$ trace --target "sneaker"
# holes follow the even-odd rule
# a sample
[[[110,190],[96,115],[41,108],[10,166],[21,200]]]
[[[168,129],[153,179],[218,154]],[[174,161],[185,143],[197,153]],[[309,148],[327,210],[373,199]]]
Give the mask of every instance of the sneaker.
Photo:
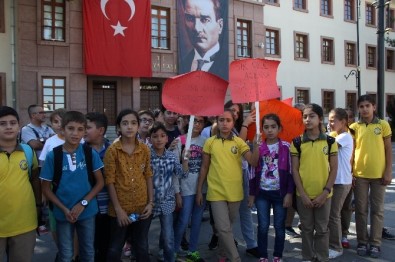
[[[380,247],[371,245],[369,250],[370,256],[370,257],[375,258],[379,258],[381,254],[381,250]]]
[[[290,237],[297,238],[301,237],[300,236],[300,234],[299,234],[291,227],[286,227],[285,230],[286,235]]]
[[[269,262],[269,259],[267,258],[262,258],[262,256],[259,260],[259,262]]]
[[[260,258],[260,255],[257,247],[253,247],[255,248],[247,249],[246,250],[246,254],[249,255],[254,256],[252,257]]]
[[[273,257],[273,258],[272,262],[282,262],[282,259],[279,257]]]
[[[205,262],[205,260],[201,258],[199,252],[197,251],[193,251],[195,252],[189,252],[189,253],[186,258],[186,262]]]
[[[214,233],[213,235],[210,242],[208,246],[209,248],[209,250],[213,250],[218,248],[218,238]]]
[[[382,231],[382,238],[384,239],[391,240],[395,240],[395,235],[391,234],[387,228],[383,228]]]
[[[350,246],[349,242],[347,238],[348,237],[342,237],[341,243],[343,248],[348,249]]]
[[[357,249],[357,254],[360,256],[367,256],[368,254],[367,245],[365,244],[358,244]]]
[[[342,250],[341,252],[335,250],[329,249],[329,259],[333,259],[338,257],[342,255],[343,254]]]
[[[41,225],[41,227],[40,225],[38,229],[39,235],[44,235],[48,233],[49,233],[49,231],[46,227],[45,225]]]

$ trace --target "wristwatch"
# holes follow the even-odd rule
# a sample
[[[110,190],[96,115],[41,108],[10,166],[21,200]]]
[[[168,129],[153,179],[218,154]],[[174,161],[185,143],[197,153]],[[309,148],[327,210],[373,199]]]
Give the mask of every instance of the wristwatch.
[[[90,203],[86,200],[84,199],[80,202],[83,207],[85,207]]]

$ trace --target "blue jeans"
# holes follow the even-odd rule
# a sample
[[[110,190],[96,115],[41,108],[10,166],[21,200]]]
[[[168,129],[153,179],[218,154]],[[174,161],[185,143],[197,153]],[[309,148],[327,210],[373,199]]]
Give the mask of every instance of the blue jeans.
[[[180,209],[177,223],[175,227],[174,237],[174,241],[175,251],[178,252],[180,251],[180,247],[183,235],[188,225],[189,219],[191,217],[191,225],[189,245],[189,251],[193,252],[197,250],[197,246],[198,242],[201,223],[201,221],[205,207],[206,202],[204,194],[203,199],[204,203],[200,206],[197,205],[195,201],[195,195],[191,195],[182,197],[183,205],[182,209]]]
[[[58,258],[57,262],[70,262],[73,256],[73,252],[74,232],[77,232],[79,247],[79,255],[80,261],[85,262],[93,262],[95,252],[94,248],[95,226],[95,216],[82,220],[78,220],[74,224],[67,221],[61,221],[57,220],[56,223],[58,239],[58,250],[59,248]]]
[[[163,242],[164,257],[164,261],[168,261],[172,262],[175,261],[174,237],[173,220],[173,213],[172,213],[165,215],[163,214],[159,215],[159,218],[161,226],[161,234],[163,238]]]
[[[131,245],[136,256],[136,261],[150,261],[149,253],[148,238],[149,229],[152,221],[152,216],[148,217],[150,218],[139,220],[134,222],[128,226],[124,227],[119,226],[118,222],[116,217],[111,217],[110,224],[111,232],[110,237],[110,241],[107,256],[107,261],[121,262],[122,249],[123,247],[129,232],[130,232],[131,236]]]
[[[258,219],[258,249],[261,257],[268,258],[267,245],[268,247],[268,234],[270,223],[270,210],[273,206],[273,214],[274,212],[273,222],[275,230],[275,239],[273,256],[278,257],[282,257],[283,252],[284,248],[285,234],[285,221],[286,217],[287,209],[283,207],[283,198],[280,194],[280,190],[272,191],[268,191],[260,190],[259,194],[255,200],[255,204],[257,209]]]
[[[248,174],[246,170],[243,170],[243,185],[244,197],[240,204],[239,210],[240,222],[241,231],[243,235],[244,241],[245,239],[247,249],[249,249],[257,247],[257,243],[255,239],[255,236],[253,223],[251,210],[248,206],[249,188],[249,183]]]

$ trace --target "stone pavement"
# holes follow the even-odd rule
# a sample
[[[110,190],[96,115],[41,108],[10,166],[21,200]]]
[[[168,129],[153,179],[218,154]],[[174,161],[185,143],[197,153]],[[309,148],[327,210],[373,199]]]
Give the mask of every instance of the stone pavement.
[[[361,261],[395,261],[394,253],[390,250],[394,248],[394,241],[383,240],[382,247],[382,258],[380,259],[363,258],[356,255],[355,249],[356,245],[356,237],[355,233],[352,233],[349,237],[351,249],[345,250],[343,256],[331,261],[363,262]],[[34,260],[32,261],[39,262],[53,262],[56,254],[56,247],[49,234],[37,238]],[[200,237],[199,250],[201,252],[201,256],[207,261],[216,261],[216,250],[209,250],[208,246],[211,236],[211,228],[209,222],[207,221],[202,223],[202,229]],[[301,238],[286,238],[285,247],[283,260],[286,262],[301,261]],[[154,219],[150,231],[150,249],[152,256],[151,261],[156,261],[156,256],[158,249],[158,243],[160,226],[157,219]],[[235,237],[239,244],[238,248],[242,261],[250,262],[259,260],[245,254],[245,245],[238,222],[234,227]],[[386,206],[385,225],[388,226],[392,233],[395,233],[395,202],[393,201]],[[271,226],[269,238],[269,254],[271,254],[273,250],[274,236],[274,230]],[[354,232],[355,232],[355,225],[352,221],[350,232]],[[393,195],[395,192],[395,185],[390,190]],[[256,223],[256,214],[252,215]],[[130,260],[126,258],[122,260],[125,262]],[[297,224],[297,216],[294,223]],[[391,216],[387,215],[392,212]]]

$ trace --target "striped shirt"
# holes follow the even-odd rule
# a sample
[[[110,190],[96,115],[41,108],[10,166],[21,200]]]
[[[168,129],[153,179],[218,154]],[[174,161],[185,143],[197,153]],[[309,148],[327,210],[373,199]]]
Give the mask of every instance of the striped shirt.
[[[174,176],[178,178],[183,178],[184,174],[182,167],[178,158],[174,153],[165,149],[164,153],[160,156],[156,154],[155,150],[151,147],[151,167],[153,174],[154,196],[155,208],[154,206],[153,212],[154,216],[165,215],[172,213],[174,211],[176,203],[175,200],[175,195],[173,183],[176,178]]]

